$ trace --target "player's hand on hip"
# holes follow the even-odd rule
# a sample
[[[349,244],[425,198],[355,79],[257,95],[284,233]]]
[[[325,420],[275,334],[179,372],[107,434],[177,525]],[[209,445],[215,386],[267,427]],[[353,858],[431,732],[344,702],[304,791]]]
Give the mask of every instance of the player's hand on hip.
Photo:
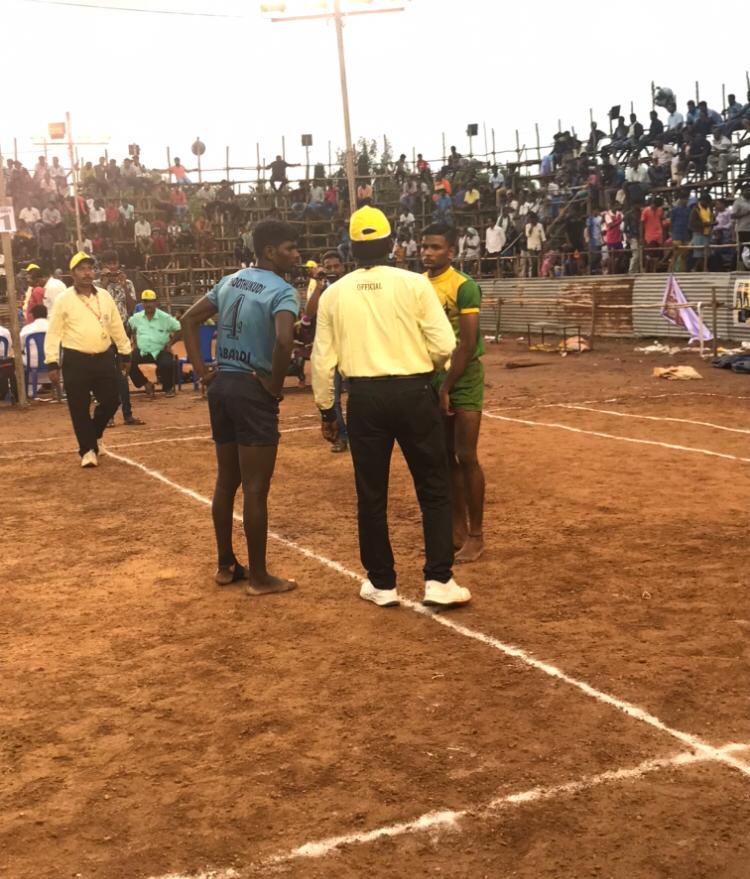
[[[205,367],[199,378],[203,389],[205,390],[216,377],[219,371],[213,366],[208,367]]]

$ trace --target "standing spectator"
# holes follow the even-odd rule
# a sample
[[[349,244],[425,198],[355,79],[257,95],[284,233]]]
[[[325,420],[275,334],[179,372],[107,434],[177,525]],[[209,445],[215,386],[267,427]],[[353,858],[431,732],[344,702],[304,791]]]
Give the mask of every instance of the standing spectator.
[[[642,236],[645,247],[645,271],[655,271],[658,264],[662,258],[662,250],[664,239],[664,214],[662,198],[652,197],[648,205],[641,212],[641,220]]]
[[[492,261],[492,270],[499,270],[499,264],[498,260],[506,244],[506,235],[504,230],[497,220],[495,223],[488,224],[485,233],[485,252],[488,259]]]
[[[602,216],[596,208],[592,206],[587,220],[585,232],[585,240],[588,245],[590,265],[591,273],[597,273],[601,271],[603,236],[602,228],[603,222]]]
[[[104,252],[101,256],[101,263],[102,267],[101,280],[102,287],[110,294],[126,327],[136,305],[136,295],[134,285],[127,277],[120,264],[119,255],[113,250]],[[133,415],[127,371],[124,371],[124,365],[119,354],[115,354],[118,361],[118,387],[124,423],[129,426],[143,425],[145,422]],[[113,427],[115,420],[111,419],[108,426]]]
[[[526,276],[528,269],[528,277],[537,277],[541,262],[541,257],[546,239],[545,231],[543,226],[539,221],[537,215],[533,212],[529,212],[527,216],[527,222],[524,228],[526,243],[523,276]]]
[[[82,467],[89,468],[98,466],[98,440],[120,404],[116,373],[117,367],[112,348],[113,344],[122,358],[122,369],[129,367],[131,347],[116,306],[108,292],[94,286],[94,262],[88,254],[79,252],[70,260],[70,270],[73,276],[73,286],[58,298],[51,316],[45,342],[45,358],[51,383],[59,386],[59,349],[63,349],[63,376],[71,418],[78,441]],[[92,417],[90,410],[92,393],[98,402]]]
[[[142,311],[133,314],[128,321],[128,326],[134,337],[133,351],[130,372],[130,377],[137,389],[144,387],[148,398],[153,399],[155,390],[153,383],[146,378],[140,369],[140,363],[155,363],[157,378],[162,385],[165,397],[175,397],[174,385],[175,375],[175,358],[171,350],[171,344],[178,339],[181,334],[180,321],[156,306],[157,294],[152,290],[144,290],[140,297],[144,307]]]
[[[732,206],[731,215],[734,222],[737,235],[737,239],[740,246],[750,245],[750,184],[745,183],[742,188],[740,196],[736,198]]]
[[[603,215],[604,235],[604,243],[607,248],[610,274],[618,274],[622,272],[623,264],[621,251],[623,250],[623,227],[624,217],[618,206],[617,202],[613,200],[610,209]]]
[[[670,233],[672,241],[673,249],[670,271],[675,272],[685,272],[687,264],[687,253],[686,249],[690,238],[689,221],[691,210],[688,206],[686,193],[682,191],[677,194],[675,203],[670,213]]]
[[[470,226],[461,234],[458,244],[458,256],[462,269],[475,274],[479,274],[479,260],[481,249],[481,239],[476,229]]]
[[[394,167],[394,174],[396,182],[400,185],[405,181],[407,174],[407,158],[405,154],[401,154]]]
[[[357,207],[360,207],[372,204],[373,194],[373,189],[369,179],[364,178],[359,181],[356,194],[357,198]]]
[[[689,228],[692,234],[691,242],[693,262],[691,271],[704,271],[707,266],[709,255],[708,247],[710,243],[714,220],[710,197],[707,193],[703,193],[692,209],[689,218]]]
[[[47,309],[48,315],[52,315],[53,307],[57,299],[67,288],[66,284],[61,280],[62,270],[56,269],[49,277],[44,286],[44,298],[43,303]]]

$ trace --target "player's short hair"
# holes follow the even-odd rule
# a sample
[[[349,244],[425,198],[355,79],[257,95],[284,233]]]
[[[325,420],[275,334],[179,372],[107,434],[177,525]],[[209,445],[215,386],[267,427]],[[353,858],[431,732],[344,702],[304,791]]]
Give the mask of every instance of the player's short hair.
[[[450,247],[455,247],[457,243],[457,231],[455,227],[446,223],[436,222],[429,225],[422,230],[422,238],[429,236],[443,236]]]
[[[336,250],[328,250],[322,255],[321,259],[321,263],[328,259],[336,259],[343,262],[340,253]]]
[[[285,222],[277,220],[266,220],[258,223],[253,230],[253,241],[255,252],[259,257],[263,256],[265,248],[269,246],[277,246],[288,241],[297,242],[299,236],[295,228]]]
[[[31,314],[34,319],[47,318],[48,314],[47,308],[42,304],[38,304],[33,306],[32,305]]]

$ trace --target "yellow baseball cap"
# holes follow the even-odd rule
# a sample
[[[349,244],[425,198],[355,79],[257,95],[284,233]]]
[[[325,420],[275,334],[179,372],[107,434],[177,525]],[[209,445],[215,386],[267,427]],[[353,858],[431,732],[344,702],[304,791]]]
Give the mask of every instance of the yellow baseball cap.
[[[32,262],[27,265],[25,271],[39,270],[40,266],[35,263]]]
[[[318,263],[311,259],[305,263],[305,267],[308,268],[316,268],[318,267]]]
[[[391,226],[385,214],[378,209],[370,206],[365,206],[355,211],[351,216],[349,231],[351,240],[357,242],[363,242],[388,238],[391,234]]]
[[[84,251],[80,251],[73,256],[70,261],[69,265],[69,269],[72,270],[78,266],[81,262],[88,261],[94,262],[94,257]]]
[[[141,297],[140,295],[141,300],[152,301],[157,299],[157,295],[156,292],[150,289],[142,290]]]

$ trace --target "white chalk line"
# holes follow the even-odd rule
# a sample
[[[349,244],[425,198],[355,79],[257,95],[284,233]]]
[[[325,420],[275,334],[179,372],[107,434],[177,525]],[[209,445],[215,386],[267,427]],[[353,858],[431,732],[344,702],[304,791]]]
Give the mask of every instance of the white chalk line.
[[[547,402],[530,402],[525,404],[503,407],[492,407],[487,409],[488,412],[518,411],[537,408],[546,408],[562,406],[591,405],[610,403],[624,403],[655,399],[671,399],[678,400],[684,397],[709,397],[742,400],[750,399],[750,396],[725,394],[710,392],[681,392],[677,393],[649,394],[645,395],[627,395],[594,400]]]
[[[635,444],[641,444],[665,448],[672,450],[705,455],[722,459],[737,461],[743,463],[750,463],[750,458],[742,457],[713,451],[696,447],[692,447],[652,440],[634,438],[597,431],[587,430],[557,423],[552,423],[533,421],[494,414],[487,411],[483,413],[488,418],[531,426],[551,428],[563,430],[570,432]]]
[[[734,428],[709,422],[674,417],[660,416],[656,416],[634,413],[627,413],[614,410],[609,410],[594,408],[586,405],[572,404],[556,404],[557,407],[571,410],[582,411],[597,413],[619,417],[639,419],[663,422],[672,422],[706,427],[729,432],[744,434],[750,434],[750,429]]]
[[[449,829],[456,830],[461,821],[467,818],[487,819],[504,809],[582,792],[610,783],[637,780],[658,771],[683,767],[710,761],[709,757],[689,751],[684,751],[672,756],[646,760],[633,767],[609,770],[572,781],[549,786],[540,786],[509,794],[504,794],[465,809],[431,811],[411,820],[378,827],[371,830],[322,838],[307,843],[248,866],[242,873],[251,875],[264,868],[280,865],[294,860],[319,858],[331,854],[344,846],[363,845],[408,834]],[[192,874],[167,874],[150,879],[240,879],[241,873],[231,868]],[[731,743],[718,749],[723,755],[747,749],[748,745]]]
[[[709,758],[729,765],[750,777],[750,765],[728,755],[722,755],[717,748],[688,733],[670,727],[644,709],[595,688],[585,682],[572,677],[553,665],[536,658],[524,650],[462,625],[415,602],[402,598],[401,603],[410,609],[459,634],[493,648],[577,689],[589,696],[622,712],[680,741],[696,751],[703,753]],[[104,453],[143,472],[202,504],[211,506],[210,499],[173,481],[163,474],[125,456],[103,449]],[[270,530],[269,537],[333,570],[359,582],[363,577],[340,564]],[[242,523],[242,517],[234,512],[234,520]]]
[[[167,437],[156,439],[124,443],[108,446],[109,449],[116,449],[155,445],[159,444],[187,442],[199,440],[213,440],[209,433],[184,437]],[[70,455],[78,454],[76,449],[59,449],[50,451],[34,452],[23,452],[7,455],[0,455],[0,460],[16,460],[40,457]],[[285,428],[278,432],[282,434],[320,429],[316,426]],[[197,425],[204,428],[204,425]]]

